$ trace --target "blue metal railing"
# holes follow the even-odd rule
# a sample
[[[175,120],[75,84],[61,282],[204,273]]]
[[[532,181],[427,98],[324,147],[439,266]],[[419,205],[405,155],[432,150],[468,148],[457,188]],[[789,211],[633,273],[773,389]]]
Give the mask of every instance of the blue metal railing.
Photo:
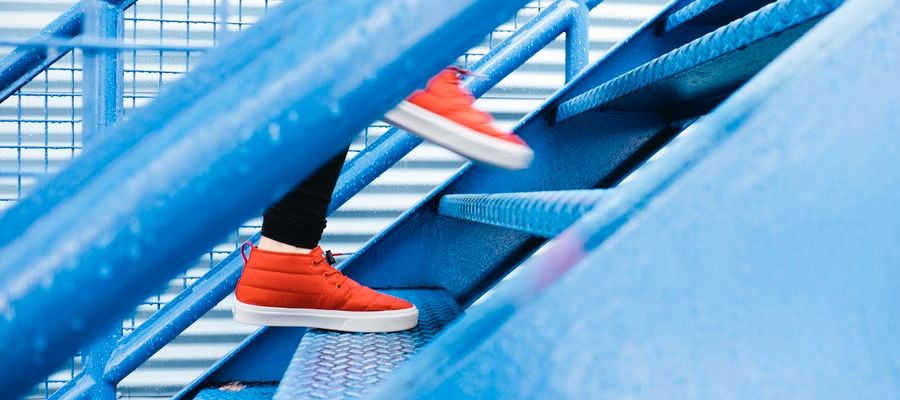
[[[216,268],[180,296],[181,301],[174,301],[130,335],[120,340],[117,346],[98,345],[96,359],[105,359],[111,350],[112,356],[103,368],[83,375],[90,375],[95,385],[112,386],[165,343],[160,336],[171,338],[204,313],[199,310],[208,309],[232,290],[239,266],[230,256],[219,266],[238,266],[227,273],[225,268]],[[495,49],[481,62],[475,65],[477,72],[495,79],[491,81],[471,81],[466,84],[479,95],[561,33],[567,32],[567,48],[569,56],[567,74],[569,78],[586,63],[586,9],[575,1],[560,1],[552,6],[514,36]],[[334,209],[418,144],[418,140],[403,132],[392,131],[364,151],[346,167],[342,179],[341,189],[335,195]],[[84,385],[85,381],[75,380],[72,386],[90,390],[91,385]],[[98,51],[104,47],[88,43],[80,46]],[[115,57],[115,53],[96,51],[99,56],[112,54],[105,62]],[[105,46],[111,49],[129,49],[128,45]],[[34,68],[40,68],[47,60],[40,60]],[[102,115],[102,106],[95,110],[97,116]],[[384,169],[369,168],[376,164]],[[41,44],[34,44],[34,48],[40,48]],[[160,51],[169,47],[159,46]],[[66,45],[78,44],[71,41]]]

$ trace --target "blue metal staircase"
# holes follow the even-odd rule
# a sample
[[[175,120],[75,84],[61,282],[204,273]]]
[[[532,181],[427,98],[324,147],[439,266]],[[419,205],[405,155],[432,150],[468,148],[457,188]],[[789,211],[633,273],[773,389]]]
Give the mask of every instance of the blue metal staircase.
[[[593,78],[604,68],[604,60],[592,67],[519,124],[515,130],[539,150],[540,157],[525,173],[500,171],[470,164],[343,265],[344,272],[370,286],[385,288],[438,286],[446,289],[463,307],[472,303],[549,238],[553,238],[616,190],[614,185],[685,127],[684,119],[691,121],[714,106],[773,59],[841,2],[786,0],[766,6],[690,41],[683,35],[666,44],[676,48],[610,80]],[[394,360],[380,362],[372,353],[358,352],[354,334],[328,334],[313,333],[315,340],[309,344],[305,335],[275,397],[280,398],[356,397],[369,393],[381,380],[369,371],[376,370],[383,374],[398,367]],[[635,35],[652,37],[659,23],[673,17],[664,14]],[[327,353],[340,362],[322,365],[311,354]],[[626,42],[607,56],[609,60],[639,44]],[[616,103],[633,95],[644,96],[631,102]],[[578,90],[594,79],[594,87],[589,90]],[[665,36],[648,40],[666,43]],[[316,384],[315,378],[330,385]]]
[[[883,65],[866,67],[875,49],[900,49],[897,1],[842,0],[680,0],[673,3],[596,63],[579,72],[583,58],[573,57],[570,82],[514,128],[538,154],[528,170],[509,172],[469,163],[340,266],[343,272],[364,284],[407,298],[421,309],[420,325],[411,331],[387,334],[355,334],[288,328],[262,328],[176,398],[374,398],[669,397],[838,397],[855,393],[838,383],[845,373],[860,392],[876,397],[900,391],[889,357],[853,358],[855,346],[868,339],[894,356],[898,347],[887,340],[898,326],[895,285],[882,281],[900,258],[883,239],[897,239],[898,174],[865,172],[868,166],[887,170],[898,140],[891,138],[898,82]],[[248,157],[247,151],[226,144],[231,139],[265,155],[292,157],[280,147],[286,140],[298,146],[313,135],[287,135],[288,128],[303,132],[336,126],[345,137],[387,107],[370,106],[353,119],[342,111],[373,94],[376,85],[358,74],[345,88],[334,75],[300,87],[306,97],[269,86],[274,64],[303,61],[270,49],[325,50],[326,37],[313,35],[311,43],[282,38],[307,21],[304,6],[295,5],[256,33],[259,41],[238,41],[216,54],[221,65],[194,73],[182,84],[147,109],[174,114],[147,113],[115,128],[145,130],[147,139],[111,136],[72,168],[3,218],[16,223],[0,232],[0,238],[34,248],[28,229],[44,232],[50,216],[76,222],[75,206],[85,206],[126,176],[104,167],[115,164],[130,173],[146,174],[155,156],[174,160],[175,170],[204,167],[216,173],[210,179],[165,177],[169,185],[199,184],[207,189],[149,190],[148,198],[170,195],[183,199],[174,211],[144,211],[157,203],[136,197],[124,206],[121,218],[100,226],[119,232],[111,241],[138,254],[83,243],[81,263],[130,261],[145,269],[158,262],[143,251],[189,252],[172,246],[141,247],[129,212],[140,212],[151,233],[175,231],[183,239],[203,233],[152,221],[186,214],[208,190],[235,179],[248,180],[246,167],[229,166]],[[434,56],[422,51],[465,23],[493,26],[503,19],[475,0],[447,8],[463,18],[436,17],[430,30],[405,26],[399,30],[366,18],[391,9],[392,3],[360,12],[352,2],[343,2],[330,14],[343,29],[368,21],[387,36],[408,29],[418,36],[394,57],[416,57],[433,69],[477,37],[473,34]],[[501,75],[528,57],[520,48],[540,45],[568,28],[567,40],[583,37],[574,21],[597,2],[559,1],[476,67],[480,73]],[[36,296],[64,288],[66,280],[94,282],[66,271],[92,271],[88,265],[38,264],[6,246],[0,256],[55,275],[64,283],[40,286],[5,265],[0,271],[0,306],[36,312],[59,304]],[[398,130],[385,136],[346,166],[335,194],[335,209],[420,142]],[[182,159],[177,148],[196,144],[203,131],[187,124],[196,120],[216,126],[232,121],[223,116],[235,100],[220,100],[220,95],[244,95],[269,91],[259,102],[275,109],[266,116],[239,114],[237,130],[216,143],[226,148],[199,161]],[[23,330],[47,341],[12,351],[7,363],[30,356],[44,373],[53,352],[71,351],[74,341],[54,336],[72,326],[37,327],[15,316],[0,326],[0,340]],[[192,315],[232,288],[240,265],[234,256],[204,282],[205,292],[186,293],[173,303],[171,315]],[[151,328],[124,341],[144,342],[140,351],[118,346],[105,373],[131,368],[122,361],[152,350],[155,333],[169,339],[183,322],[172,321],[176,328]],[[381,59],[365,66],[407,86],[377,98],[391,104],[426,75]],[[835,217],[830,205],[846,207],[848,219],[881,234],[881,239],[848,240],[822,220]],[[203,216],[208,221],[248,208],[265,205],[266,196],[245,196],[235,205]],[[135,273],[113,296],[134,300],[139,278],[160,281],[162,274]],[[210,94],[200,88],[223,75],[232,83],[251,78],[250,89],[231,87]],[[95,378],[84,374],[60,396],[85,397]],[[283,174],[272,173],[249,190],[269,192],[283,190]],[[872,135],[842,148],[841,132],[863,126]],[[818,113],[829,100],[857,113],[846,118]],[[833,333],[858,326],[847,314],[869,320],[870,335]],[[872,76],[853,75],[844,85],[827,86],[828,79],[846,75],[849,68],[866,69]],[[855,278],[841,269],[853,254],[866,261]],[[803,186],[816,175],[816,162],[834,173],[820,185]],[[839,36],[841,31],[879,45],[855,49]],[[842,183],[850,182],[854,195],[826,196]],[[333,62],[351,72],[348,54],[333,54]],[[77,184],[74,201],[53,195]],[[312,122],[300,124],[290,114],[311,111]],[[261,54],[261,60],[230,60],[231,54]],[[830,154],[842,154],[851,163],[845,172]],[[811,282],[816,264],[832,274]],[[67,255],[71,245],[55,238],[54,248]],[[883,215],[866,208],[869,200],[888,209]],[[12,292],[9,282],[21,282],[32,291]],[[776,283],[759,274],[771,262],[785,269],[766,268]],[[276,72],[298,79],[311,77],[285,69]],[[733,247],[737,239],[749,244],[750,254]],[[476,95],[485,92],[487,84],[470,82]],[[266,165],[270,157],[254,157],[253,166]],[[509,0],[502,5],[508,12],[522,5]],[[816,89],[832,97],[806,99]],[[812,233],[824,231],[822,248]],[[78,301],[105,299],[102,292]],[[325,155],[306,152],[311,163]],[[724,376],[722,369],[732,365],[735,374]],[[822,304],[844,310],[833,315]],[[334,142],[317,141],[324,148],[334,148]],[[352,49],[358,38],[343,38]],[[794,251],[807,245],[819,251]]]

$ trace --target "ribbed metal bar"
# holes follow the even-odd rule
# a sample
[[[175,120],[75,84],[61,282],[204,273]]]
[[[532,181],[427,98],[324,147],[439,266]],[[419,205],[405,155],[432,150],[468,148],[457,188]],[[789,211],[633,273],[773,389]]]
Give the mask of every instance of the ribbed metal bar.
[[[0,225],[16,224],[13,230],[24,233],[5,243],[0,253],[0,314],[6,319],[0,326],[0,342],[20,344],[0,349],[0,385],[13,397],[27,390],[105,325],[117,320],[231,228],[249,218],[347,144],[353,136],[524,5],[525,0],[439,2],[399,0],[369,2],[324,0],[285,3],[258,24],[276,23],[281,30],[253,29],[244,32],[245,42],[274,42],[255,53],[233,53],[236,45],[211,52],[230,57],[242,54],[253,61],[238,73],[220,75],[208,70],[190,73],[183,79],[188,87],[210,81],[194,98],[178,101],[189,106],[161,117],[154,115],[145,130],[152,133],[134,144],[118,142],[128,123],[98,140],[97,147],[111,147],[110,154],[87,153],[68,167],[75,175],[88,174],[93,177],[81,185],[55,178],[36,191],[36,197],[51,200],[45,205],[10,209]],[[240,181],[241,190],[230,193],[222,189]],[[140,110],[140,115],[155,111],[153,106]]]
[[[664,32],[670,32],[685,24],[693,24],[714,25],[725,24],[733,20],[741,17],[770,3],[774,2],[774,0],[696,0],[670,15],[666,20],[664,24]]]
[[[698,66],[729,53],[737,51],[755,42],[774,36],[791,28],[820,17],[836,8],[842,2],[839,0],[782,0],[750,14],[644,65],[561,104],[558,109],[557,122],[564,120],[645,88],[651,84]]]
[[[439,204],[439,213],[445,216],[514,229],[549,238],[557,235],[590,210],[603,198],[605,190],[581,190],[520,193],[476,194],[460,194],[443,196]]]
[[[695,0],[686,6],[678,10],[667,18],[665,24],[665,30],[670,31],[679,26],[714,7],[728,0]]]

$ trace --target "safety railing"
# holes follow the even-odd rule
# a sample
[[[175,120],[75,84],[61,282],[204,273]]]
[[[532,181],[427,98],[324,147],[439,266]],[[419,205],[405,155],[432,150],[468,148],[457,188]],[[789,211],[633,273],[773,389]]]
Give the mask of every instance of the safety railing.
[[[58,19],[35,38],[26,42],[0,41],[0,45],[18,44],[19,48],[0,63],[0,101],[8,97],[73,49],[80,48],[84,51],[83,86],[84,99],[83,118],[84,141],[89,148],[92,136],[100,135],[122,115],[127,97],[122,81],[125,73],[140,74],[136,65],[129,70],[124,68],[123,53],[143,51],[176,51],[188,53],[203,52],[208,48],[189,44],[144,44],[126,43],[120,40],[125,11],[134,1],[115,2],[85,0]],[[92,346],[85,358],[85,369],[54,395],[58,398],[79,397],[88,394],[101,397],[114,396],[116,384],[230,293],[235,285],[241,267],[240,258],[232,253],[191,284],[177,297],[123,338],[118,329]],[[540,14],[470,67],[477,75],[488,79],[469,79],[464,84],[479,97],[561,34],[566,33],[566,78],[572,78],[587,62],[588,11],[600,1],[581,2],[572,0],[560,0],[541,10]],[[421,140],[401,130],[391,129],[349,161],[342,172],[330,211],[334,211],[419,144]],[[213,29],[228,30],[227,13],[224,22],[210,21]],[[134,91],[130,99],[133,107],[140,102]],[[138,17],[131,21],[137,25]]]

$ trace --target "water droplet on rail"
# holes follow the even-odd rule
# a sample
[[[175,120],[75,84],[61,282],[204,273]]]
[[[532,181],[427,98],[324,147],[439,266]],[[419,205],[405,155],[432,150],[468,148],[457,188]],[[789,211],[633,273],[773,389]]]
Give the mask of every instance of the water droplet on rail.
[[[274,123],[270,123],[268,127],[268,132],[272,143],[279,143],[281,139],[281,128],[278,124]]]

